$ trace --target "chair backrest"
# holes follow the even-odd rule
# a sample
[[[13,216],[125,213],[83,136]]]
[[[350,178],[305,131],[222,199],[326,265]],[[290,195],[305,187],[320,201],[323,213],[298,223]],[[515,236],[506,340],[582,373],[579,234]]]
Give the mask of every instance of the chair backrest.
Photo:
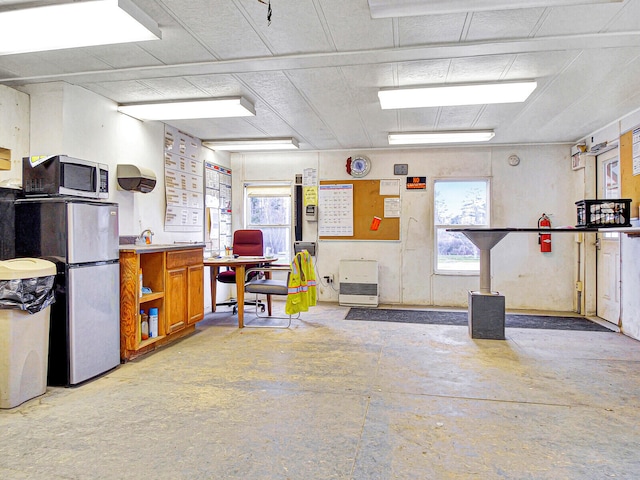
[[[250,230],[235,230],[233,238],[233,254],[241,256],[261,256],[264,254],[263,245],[263,235],[261,230]]]

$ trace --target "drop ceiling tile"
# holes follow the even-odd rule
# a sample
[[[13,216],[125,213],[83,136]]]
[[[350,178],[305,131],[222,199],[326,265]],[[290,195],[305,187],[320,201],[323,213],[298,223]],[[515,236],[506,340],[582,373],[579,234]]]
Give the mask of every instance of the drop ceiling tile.
[[[363,146],[370,146],[366,134],[366,123],[372,121],[372,117],[365,117],[363,112],[358,107],[364,103],[362,100],[356,101],[356,92],[360,90],[357,85],[350,84],[340,72],[338,68],[329,69],[313,69],[290,72],[289,77],[291,81],[301,93],[317,115],[330,129],[333,135],[341,145],[348,145],[352,142]],[[316,80],[322,78],[321,83]]]
[[[450,130],[473,129],[477,129],[476,122],[478,115],[482,110],[484,106],[476,105],[471,106],[442,107],[437,118],[436,130]]]
[[[246,138],[256,137],[261,138],[265,134],[248,122],[243,118],[210,119],[196,120],[173,120],[165,122],[172,126],[188,133],[202,139]]]
[[[94,82],[80,83],[83,87],[107,98],[111,99],[117,103],[132,103],[156,100],[162,96],[160,92],[152,88],[148,84],[135,80],[126,80],[128,81],[104,82]]]
[[[111,69],[111,67],[100,59],[90,54],[90,47],[79,49],[72,49],[43,52],[38,52],[15,55],[0,56],[0,68],[13,72],[15,77],[27,77],[47,75],[61,75],[78,71]]]
[[[452,43],[459,42],[465,25],[466,14],[453,14],[451,15],[437,15],[425,16],[403,17],[398,19],[398,30],[399,46],[408,46],[430,44]]]
[[[188,33],[198,41],[215,57],[220,59],[241,58],[247,58],[257,56],[270,55],[271,53],[246,17],[244,12],[236,7],[234,1],[220,1],[212,2],[182,0],[177,6],[173,6],[172,13],[180,24],[186,26]],[[251,4],[253,8],[260,9],[265,6],[254,0]]]
[[[451,67],[447,79],[447,83],[459,83],[491,81],[501,80],[508,71],[509,67],[515,60],[515,55],[488,55],[474,57],[456,58],[451,61]]]
[[[544,12],[545,8],[533,8],[529,9],[520,9],[497,11],[477,12],[473,13],[467,35],[463,40],[466,41],[474,41],[491,39],[510,38],[527,38],[533,33],[536,26]]]
[[[540,79],[544,77],[553,77],[562,72],[565,67],[573,61],[580,55],[580,51],[562,51],[557,51],[521,53],[516,55],[504,76],[504,80],[529,79]]]
[[[274,55],[281,55],[302,53],[335,51],[334,45],[321,13],[316,7],[316,3],[312,0],[302,0],[282,3],[272,2],[272,18],[270,26],[266,20],[266,6],[259,3],[255,0],[244,0],[244,4],[249,4],[246,8],[255,26],[256,30]]]
[[[394,47],[394,39],[393,22],[389,19],[370,19],[368,4],[364,1],[324,0],[318,3],[321,7],[320,16],[325,18],[333,44],[338,51],[355,51]]]
[[[146,66],[162,65],[162,61],[152,55],[139,44],[120,44],[116,45],[110,45],[91,47],[91,52],[94,57],[110,67],[115,69]],[[145,47],[149,46],[149,42],[145,42]]]
[[[168,78],[154,78],[141,80],[141,83],[149,87],[153,90],[158,92],[164,99],[179,99],[200,98],[206,95],[206,93],[184,77],[170,77]]]
[[[297,88],[283,73],[273,72],[265,73],[247,73],[239,75],[240,79],[248,85],[251,89],[271,110],[279,112],[281,117],[291,128],[296,130],[302,136],[316,139],[317,145],[313,148],[334,148],[323,146],[328,144],[337,145],[333,132],[322,120]]]
[[[206,48],[195,38],[181,27],[176,26],[162,28],[163,38],[164,41],[150,41],[139,45],[148,55],[152,56],[160,62],[166,64],[178,64],[196,62],[202,62],[216,60],[211,51]]]
[[[438,84],[446,83],[449,70],[452,62],[448,59],[440,59],[435,60],[408,62],[399,63],[397,68],[398,76],[398,86],[402,87]]]
[[[223,74],[219,75],[211,75],[189,76],[184,78],[207,94],[207,96],[217,97],[226,96],[244,96],[248,98],[252,98],[252,93],[242,83],[236,76]]]
[[[620,10],[622,4],[598,4],[578,6],[552,7],[534,36],[538,37],[562,35],[571,35],[602,31],[605,26],[613,19]]]
[[[615,5],[620,5],[620,10],[606,25],[606,31],[613,32],[636,31],[640,30],[640,2],[636,1],[625,1],[624,3]]]

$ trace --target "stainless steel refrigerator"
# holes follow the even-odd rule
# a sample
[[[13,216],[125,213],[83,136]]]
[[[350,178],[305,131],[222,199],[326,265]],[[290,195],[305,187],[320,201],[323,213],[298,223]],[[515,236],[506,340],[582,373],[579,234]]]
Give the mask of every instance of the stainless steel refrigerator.
[[[119,266],[118,204],[107,203],[62,197],[20,200],[16,202],[16,256],[44,258],[56,263],[55,302],[51,308],[48,377],[48,385],[67,386],[76,385],[95,377],[119,365],[120,361]]]

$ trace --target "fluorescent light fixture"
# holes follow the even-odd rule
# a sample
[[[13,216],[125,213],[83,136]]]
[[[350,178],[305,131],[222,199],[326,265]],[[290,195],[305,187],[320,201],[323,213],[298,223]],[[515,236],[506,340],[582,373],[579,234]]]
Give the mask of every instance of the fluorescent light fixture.
[[[382,109],[416,108],[503,103],[513,103],[525,101],[537,86],[537,81],[524,81],[522,82],[505,82],[474,84],[436,86],[418,87],[411,87],[395,89],[383,89],[378,92],[380,103]]]
[[[118,106],[118,111],[141,120],[166,120],[210,118],[256,116],[253,104],[243,97],[222,97],[213,99],[199,99],[179,101],[151,102],[124,104]]]
[[[2,25],[2,39],[0,43],[0,55],[4,55],[40,51],[161,39],[161,33],[155,21],[129,0],[92,0],[88,1],[49,5],[22,9],[7,10],[0,12],[0,25]]]
[[[212,140],[208,140],[202,141],[204,145],[214,150],[233,151],[252,151],[275,150],[285,150],[298,149],[298,141],[294,138],[289,137],[285,138],[246,139]]]
[[[432,0],[428,1],[420,0],[368,0],[371,17],[375,19],[383,18],[460,13],[479,11],[486,11],[545,7],[554,7],[574,5],[613,3],[619,3],[624,0]]]
[[[474,131],[451,131],[429,132],[388,133],[388,141],[390,145],[404,145],[427,144],[452,143],[482,142],[487,141],[493,138],[495,134],[492,130],[478,130]]]

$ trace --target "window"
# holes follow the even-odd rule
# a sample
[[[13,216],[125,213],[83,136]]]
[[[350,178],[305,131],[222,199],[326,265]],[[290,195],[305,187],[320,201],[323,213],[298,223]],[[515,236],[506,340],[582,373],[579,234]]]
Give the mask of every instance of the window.
[[[461,233],[447,232],[446,229],[452,227],[489,227],[489,179],[472,179],[470,180],[434,180],[434,224],[436,251],[435,269],[436,273],[459,273],[475,274],[479,272],[479,250]]]
[[[263,233],[264,251],[265,255],[275,255],[279,257],[277,263],[289,264],[291,257],[291,185],[282,183],[272,184],[245,184],[245,229],[260,229]]]

